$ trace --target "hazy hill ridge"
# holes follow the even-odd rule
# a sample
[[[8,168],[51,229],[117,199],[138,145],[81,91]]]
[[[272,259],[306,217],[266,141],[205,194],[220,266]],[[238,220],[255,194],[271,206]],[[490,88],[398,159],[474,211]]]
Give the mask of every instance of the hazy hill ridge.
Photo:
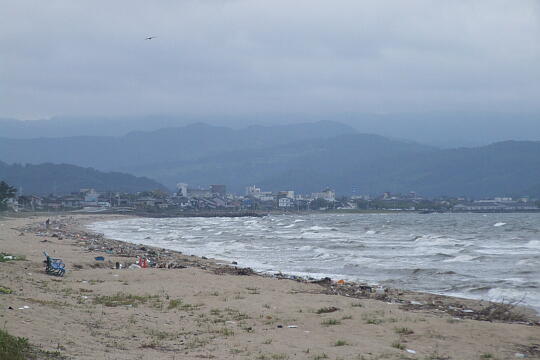
[[[185,126],[144,132],[139,131],[118,137],[91,136],[84,137],[22,139],[0,139],[0,160],[10,163],[69,163],[109,171],[120,171],[153,178],[171,188],[178,182],[186,182],[194,186],[215,183],[226,184],[230,190],[241,193],[246,185],[256,184],[268,190],[295,190],[299,192],[314,192],[328,186],[343,194],[378,194],[385,191],[402,192],[414,191],[429,196],[445,195],[456,196],[536,195],[540,186],[540,141],[508,141],[480,147],[449,149],[441,149],[412,142],[390,139],[382,136],[357,133],[352,127],[333,122],[317,122],[304,124],[269,126],[256,126],[240,129],[234,129],[198,123]]]
[[[45,195],[53,193],[60,194],[67,194],[72,192],[76,192],[83,188],[92,188],[101,191],[135,192],[148,190],[165,189],[165,187],[155,181],[150,179],[117,172],[110,172],[106,173],[90,168],[83,168],[78,166],[62,164],[18,165],[19,164],[10,165],[0,162],[0,179],[5,181],[20,190],[21,186],[24,194],[32,194]]]
[[[238,130],[225,127],[212,126],[200,123],[193,124],[182,127],[168,128],[147,132],[137,131],[118,137],[96,136],[86,136],[51,138],[20,139],[0,138],[0,160],[9,163],[41,163],[46,162],[67,163],[107,170],[117,170],[126,169],[130,167],[169,161],[190,160],[226,151],[254,149],[281,145],[306,139],[323,138],[355,132],[352,128],[338,123],[330,122],[313,123],[267,127],[253,126]]]

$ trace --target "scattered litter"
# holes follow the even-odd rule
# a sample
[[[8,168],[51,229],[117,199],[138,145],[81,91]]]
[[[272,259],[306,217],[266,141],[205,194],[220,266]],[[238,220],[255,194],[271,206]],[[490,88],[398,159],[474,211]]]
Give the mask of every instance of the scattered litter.
[[[149,266],[148,261],[146,258],[142,257],[138,257],[138,264],[140,268],[147,268]]]
[[[474,313],[474,310],[468,309],[463,309],[462,312],[467,313]]]
[[[98,256],[94,258],[96,259],[94,260],[99,261],[103,261],[106,259],[102,256]]]
[[[129,269],[141,269],[141,266],[140,266],[136,264],[131,264],[129,267]]]
[[[234,321],[227,321],[224,323],[229,324],[235,325],[237,323]]]
[[[410,301],[410,304],[415,305],[424,305],[424,304],[423,302],[415,301]]]
[[[341,279],[337,281],[337,285],[338,284],[342,285],[345,284],[345,280]]]
[[[416,351],[411,349],[406,349],[407,352],[412,354],[416,354]]]
[[[290,328],[298,328],[298,326],[296,325],[290,325],[286,327]]]
[[[17,308],[20,310],[29,309],[30,307],[26,305],[22,307]]]
[[[283,328],[283,325],[277,325],[277,328]]]
[[[115,274],[112,276],[117,277],[119,276],[119,274]]]
[[[526,355],[522,353],[516,353],[515,352],[514,357],[519,358],[526,358]]]

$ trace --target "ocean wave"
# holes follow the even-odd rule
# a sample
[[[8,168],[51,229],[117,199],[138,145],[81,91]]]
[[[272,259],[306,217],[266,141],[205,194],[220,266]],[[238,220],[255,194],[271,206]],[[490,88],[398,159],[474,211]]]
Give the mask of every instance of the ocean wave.
[[[461,255],[451,259],[443,260],[443,262],[466,262],[473,261],[479,258],[480,257],[477,257],[469,255]]]
[[[525,244],[525,247],[537,249],[540,249],[540,240],[531,240]]]
[[[224,260],[234,260],[260,271],[281,271],[292,274],[336,276],[354,278],[374,283],[388,283],[398,287],[444,294],[460,293],[463,297],[484,298],[491,289],[514,289],[539,295],[540,261],[540,214],[453,214],[428,218],[412,214],[377,214],[373,215],[355,214],[314,214],[296,218],[289,215],[275,215],[258,219],[200,218],[153,219],[130,219],[92,224],[88,227],[117,240],[160,246],[190,254],[202,255]],[[508,224],[503,231],[496,223]],[[524,303],[534,304],[527,298]],[[525,282],[511,280],[519,278]]]
[[[334,228],[330,227],[319,226],[315,225],[317,226],[312,226],[307,229],[307,231],[316,231],[331,230],[335,230]]]

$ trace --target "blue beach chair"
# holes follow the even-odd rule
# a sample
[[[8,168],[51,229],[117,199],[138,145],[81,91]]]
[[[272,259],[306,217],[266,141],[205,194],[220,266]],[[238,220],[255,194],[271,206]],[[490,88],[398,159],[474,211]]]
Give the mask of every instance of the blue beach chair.
[[[64,276],[65,272],[65,265],[62,260],[62,259],[57,258],[53,258],[48,255],[47,252],[43,252],[46,258],[46,269],[45,269],[47,274],[58,276]]]

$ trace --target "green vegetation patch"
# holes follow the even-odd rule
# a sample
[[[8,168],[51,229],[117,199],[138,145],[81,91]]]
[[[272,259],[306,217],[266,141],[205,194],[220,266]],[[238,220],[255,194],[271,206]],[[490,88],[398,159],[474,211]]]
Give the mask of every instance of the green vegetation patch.
[[[342,346],[349,345],[347,341],[343,340],[337,340],[334,344],[334,346]]]
[[[27,338],[12,336],[6,330],[0,329],[0,359],[19,360],[41,360],[66,359],[58,352],[43,351],[30,344]]]
[[[194,304],[184,303],[182,299],[171,299],[169,302],[167,309],[168,307],[169,311],[171,309],[178,309],[184,311],[192,311],[197,310],[203,305],[201,304]]]
[[[132,305],[130,306],[135,306],[146,303],[150,300],[159,300],[159,295],[147,295],[141,296],[120,292],[116,294],[111,296],[99,296],[93,299],[93,304],[101,304],[108,307],[125,306]]]
[[[0,294],[11,294],[13,291],[10,289],[6,287],[0,286]]]
[[[341,321],[336,319],[328,319],[321,322],[321,325],[326,326],[340,325],[341,323]]]
[[[339,310],[339,309],[333,306],[328,306],[330,307],[325,307],[321,308],[316,311],[317,314],[331,313]]]
[[[7,253],[0,253],[0,262],[15,261],[27,260],[26,259],[26,257],[22,255],[15,255]]]
[[[410,335],[414,334],[414,331],[412,329],[405,327],[398,327],[393,330],[398,334],[403,335]]]
[[[24,360],[27,359],[29,353],[31,353],[31,346],[26,338],[12,336],[5,331],[0,329],[0,359]]]

